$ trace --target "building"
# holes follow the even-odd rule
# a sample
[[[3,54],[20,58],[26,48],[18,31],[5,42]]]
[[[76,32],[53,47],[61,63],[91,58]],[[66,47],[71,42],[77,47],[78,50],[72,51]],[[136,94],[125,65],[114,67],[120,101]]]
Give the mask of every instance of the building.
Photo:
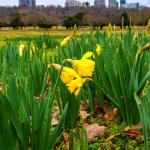
[[[97,7],[99,7],[104,8],[105,6],[105,0],[95,0],[94,2],[94,6]]]
[[[139,9],[140,7],[139,3],[129,3],[128,6],[128,8],[133,9]]]
[[[67,7],[86,7],[86,4],[81,0],[66,0],[65,5]]]
[[[118,8],[118,2],[115,0],[109,0],[109,8]]]
[[[30,4],[29,2],[29,6],[34,7],[36,6],[36,0],[29,0]]]
[[[150,8],[148,6],[144,5],[140,5],[139,8],[140,10]]]
[[[36,5],[36,0],[19,0],[19,5],[20,7],[24,6],[29,7],[35,7]]]
[[[126,4],[126,0],[120,0],[120,8],[126,8],[127,7]]]
[[[27,6],[28,5],[27,0],[19,0],[19,6]]]
[[[90,3],[82,0],[66,0],[65,5],[67,7],[89,7],[90,5]]]

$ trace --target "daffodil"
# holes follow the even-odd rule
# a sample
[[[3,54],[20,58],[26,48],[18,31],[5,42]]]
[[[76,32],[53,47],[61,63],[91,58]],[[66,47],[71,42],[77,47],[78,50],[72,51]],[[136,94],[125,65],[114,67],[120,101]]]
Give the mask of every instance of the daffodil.
[[[60,46],[62,47],[66,46],[72,37],[73,36],[69,36],[67,37],[60,42]]]
[[[116,30],[116,26],[114,24],[113,28],[114,32]]]
[[[19,53],[20,57],[22,57],[24,48],[26,46],[24,44],[20,44],[19,47]]]
[[[76,78],[69,83],[67,84],[68,90],[71,92],[69,93],[74,93],[76,97],[78,95],[86,79],[84,79],[79,76],[76,77],[78,78]]]
[[[101,54],[102,50],[101,45],[99,44],[97,44],[96,51],[98,56]]]
[[[87,54],[86,52],[80,60],[66,59],[66,61],[71,62],[74,70],[77,71],[75,72],[81,76],[87,77],[91,77],[94,70],[95,64],[95,62],[89,59],[86,59],[92,56],[94,54],[91,52],[87,52]]]
[[[108,38],[110,38],[112,34],[112,27],[111,23],[109,23],[108,28]]]
[[[60,78],[61,78],[62,82],[65,84],[67,84],[71,82],[74,78],[78,76],[76,72],[74,72],[76,71],[71,68],[67,67],[63,67]],[[58,71],[60,71],[61,67],[61,65],[57,64],[51,64],[51,66],[52,66]],[[49,66],[50,68],[50,65]]]
[[[31,44],[31,51],[32,49],[34,53],[36,51],[36,47],[34,43],[32,41]]]
[[[79,60],[74,60],[72,61],[73,67],[73,68],[80,76],[91,77],[94,70],[95,64],[95,62],[91,60],[87,59],[83,59]]]
[[[109,23],[108,28],[109,31],[112,32],[112,27],[111,23]]]
[[[90,52],[86,52],[82,57],[82,59],[86,59],[92,56],[93,56],[93,52],[89,51]]]

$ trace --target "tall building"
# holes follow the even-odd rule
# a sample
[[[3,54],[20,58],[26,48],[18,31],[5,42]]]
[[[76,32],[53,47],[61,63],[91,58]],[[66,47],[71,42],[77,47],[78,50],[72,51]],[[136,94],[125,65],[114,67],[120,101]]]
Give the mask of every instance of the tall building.
[[[19,6],[27,6],[27,0],[19,0]]]
[[[118,8],[118,2],[115,0],[109,0],[109,8]]]
[[[105,6],[105,0],[95,0],[94,2],[94,6],[97,7],[99,7],[104,8]]]
[[[134,9],[138,9],[138,11],[140,7],[139,3],[129,3],[128,6],[128,8]]]
[[[120,0],[120,5],[121,9],[122,7],[126,7],[126,0]]]
[[[36,0],[19,0],[19,6],[22,6],[20,7],[24,6],[31,7],[35,7],[36,5]]]
[[[85,3],[81,0],[66,0],[65,5],[67,7],[84,7],[85,5]]]
[[[29,6],[34,7],[36,6],[36,0],[28,0],[29,2]]]

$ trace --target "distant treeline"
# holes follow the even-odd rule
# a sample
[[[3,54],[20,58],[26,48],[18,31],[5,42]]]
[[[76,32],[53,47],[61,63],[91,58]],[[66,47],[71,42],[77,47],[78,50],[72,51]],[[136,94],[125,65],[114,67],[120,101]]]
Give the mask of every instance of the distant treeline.
[[[72,7],[66,8],[58,6],[57,7],[51,6],[47,7],[39,6],[40,7],[33,8],[29,8],[25,7],[21,8],[17,7],[0,7],[0,28],[3,27],[12,27],[15,29],[21,28],[29,26],[37,27],[38,26],[41,28],[50,28],[53,26],[57,26],[61,25],[64,26],[69,29],[70,28],[74,27],[75,24],[78,27],[83,26],[87,26],[91,25],[95,27],[95,28],[99,28],[102,29],[104,25],[105,26],[109,24],[111,22],[112,25],[114,25],[122,27],[122,25],[126,26],[130,25],[141,26],[145,26],[150,18],[150,8],[140,10],[130,9],[125,9],[103,8],[90,7],[86,8],[76,7]]]

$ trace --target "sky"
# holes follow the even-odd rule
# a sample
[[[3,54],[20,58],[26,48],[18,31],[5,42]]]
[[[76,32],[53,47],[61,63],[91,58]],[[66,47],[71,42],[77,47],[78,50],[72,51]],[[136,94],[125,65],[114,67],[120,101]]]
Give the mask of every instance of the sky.
[[[36,0],[36,4],[39,5],[59,5],[64,6],[65,0]],[[19,1],[20,0],[0,0],[0,6],[4,6],[9,5],[9,6],[18,5]],[[139,2],[140,4],[141,5],[146,5],[150,4],[149,2],[148,4],[148,0],[125,0],[128,2],[126,3],[130,3]],[[95,0],[84,0],[82,1],[86,1],[90,2],[90,5],[93,5],[94,1]],[[106,3],[109,3],[107,1],[109,0],[106,0]],[[121,0],[117,0],[118,2]],[[150,0],[149,1],[150,3]]]

